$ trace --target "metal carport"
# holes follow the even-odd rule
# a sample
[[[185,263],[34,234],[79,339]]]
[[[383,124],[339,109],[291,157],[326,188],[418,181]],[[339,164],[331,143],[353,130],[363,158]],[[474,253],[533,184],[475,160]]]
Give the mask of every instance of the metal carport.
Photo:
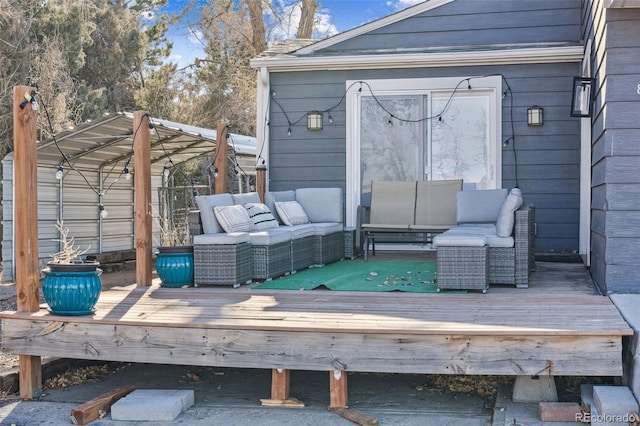
[[[75,238],[76,245],[90,248],[88,254],[135,249],[134,230],[134,195],[133,180],[126,179],[125,169],[134,174],[133,147],[133,114],[129,113],[108,114],[100,119],[87,122],[57,134],[55,140],[51,138],[38,143],[38,257],[45,263],[51,254],[58,251],[56,220],[62,219]],[[166,166],[171,170],[185,161],[204,156],[216,157],[217,130],[191,126],[150,117],[153,128],[151,132],[151,172],[153,204],[158,205],[158,189],[168,186],[164,172]],[[2,282],[13,282],[15,273],[14,250],[14,217],[13,152],[3,158],[2,241]],[[256,141],[254,137],[230,133],[227,137],[229,148],[226,156],[244,178],[255,175],[256,153]],[[63,179],[55,178],[62,165]],[[107,218],[100,214],[102,208],[108,212]],[[65,156],[72,165],[72,169],[64,160]]]

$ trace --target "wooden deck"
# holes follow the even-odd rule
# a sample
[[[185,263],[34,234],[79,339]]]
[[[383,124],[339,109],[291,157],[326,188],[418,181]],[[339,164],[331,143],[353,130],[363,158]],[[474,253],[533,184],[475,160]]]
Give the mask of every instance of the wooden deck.
[[[212,366],[329,371],[357,371],[403,373],[622,376],[622,336],[633,333],[608,297],[596,295],[585,271],[578,265],[548,263],[539,265],[528,290],[492,286],[487,294],[446,294],[335,292],[318,290],[301,292],[255,290],[247,286],[239,289],[215,288],[167,289],[155,286],[103,292],[93,316],[66,317],[51,315],[44,308],[36,313],[1,312],[4,350],[12,353],[85,359]]]

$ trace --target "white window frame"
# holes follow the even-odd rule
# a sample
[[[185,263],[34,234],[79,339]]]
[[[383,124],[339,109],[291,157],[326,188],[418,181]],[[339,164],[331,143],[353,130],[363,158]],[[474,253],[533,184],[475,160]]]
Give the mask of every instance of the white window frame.
[[[397,79],[351,80],[346,81],[346,169],[346,226],[356,226],[356,219],[357,207],[360,203],[360,190],[361,186],[360,171],[360,101],[362,96],[370,95],[369,86],[376,96],[405,94],[409,95],[426,94],[433,92],[452,91],[458,86],[458,91],[464,91],[469,90],[465,79],[470,78],[469,84],[473,90],[491,91],[489,118],[489,138],[490,142],[489,157],[489,169],[491,176],[491,186],[495,188],[502,188],[502,76],[475,77],[469,76],[456,77]],[[367,84],[359,84],[360,81]]]

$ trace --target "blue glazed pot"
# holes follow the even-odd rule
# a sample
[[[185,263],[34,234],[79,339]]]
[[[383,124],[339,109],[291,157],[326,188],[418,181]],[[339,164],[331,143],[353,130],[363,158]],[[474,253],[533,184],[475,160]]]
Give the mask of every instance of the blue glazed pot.
[[[156,259],[156,271],[161,281],[161,286],[174,288],[189,287],[193,286],[194,267],[193,246],[171,246],[169,247],[159,247]]]
[[[92,314],[102,289],[100,276],[102,272],[98,264],[49,264],[47,268],[43,270],[45,276],[42,285],[43,296],[53,314],[71,316]]]

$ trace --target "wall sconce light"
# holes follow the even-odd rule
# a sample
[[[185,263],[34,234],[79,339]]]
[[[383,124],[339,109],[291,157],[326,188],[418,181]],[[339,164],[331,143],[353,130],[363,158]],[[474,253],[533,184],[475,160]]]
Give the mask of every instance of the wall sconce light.
[[[574,77],[573,84],[572,102],[571,109],[571,117],[591,117],[593,110],[593,98],[594,96],[593,89],[595,85],[595,79],[586,77]]]
[[[543,108],[536,105],[527,108],[527,124],[530,126],[542,126],[544,122],[543,117]]]
[[[323,126],[323,114],[317,111],[312,111],[307,114],[308,124],[308,130],[322,130]]]

